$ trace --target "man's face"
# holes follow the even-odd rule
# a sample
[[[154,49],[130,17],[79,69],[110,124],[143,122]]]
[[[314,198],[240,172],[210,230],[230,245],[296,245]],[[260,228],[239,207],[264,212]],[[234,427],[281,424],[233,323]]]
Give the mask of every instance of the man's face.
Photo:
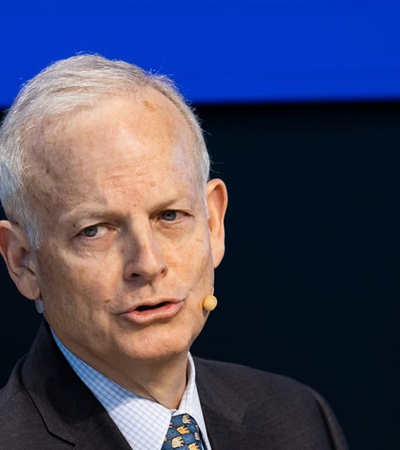
[[[140,95],[104,101],[90,111],[83,111],[68,119],[46,138],[46,151],[38,147],[31,165],[35,175],[32,179],[32,202],[38,213],[41,244],[35,255],[35,268],[38,287],[45,305],[45,316],[57,335],[71,351],[103,372],[110,369],[123,371],[127,362],[157,360],[186,352],[203,327],[206,317],[202,307],[202,299],[212,292],[214,271],[223,256],[223,233],[213,237],[205,203],[193,166],[192,151],[194,143],[189,127],[176,107],[159,93],[149,89]],[[208,184],[207,193],[213,190]],[[209,194],[208,201],[215,202]]]

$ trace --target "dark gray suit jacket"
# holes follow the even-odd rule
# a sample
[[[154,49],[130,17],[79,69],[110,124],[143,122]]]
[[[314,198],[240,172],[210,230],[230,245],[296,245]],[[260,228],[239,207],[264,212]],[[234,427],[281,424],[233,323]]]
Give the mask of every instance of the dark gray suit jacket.
[[[326,402],[313,390],[291,379],[237,365],[195,358],[197,384],[211,444],[214,450],[243,450],[247,449],[284,450],[326,450],[331,449],[344,450],[348,448],[339,424]],[[7,384],[0,392],[0,450],[64,450],[73,448],[77,450],[130,450],[129,445],[102,406],[77,376],[60,352],[51,335],[47,324],[43,324],[29,354],[18,362]]]

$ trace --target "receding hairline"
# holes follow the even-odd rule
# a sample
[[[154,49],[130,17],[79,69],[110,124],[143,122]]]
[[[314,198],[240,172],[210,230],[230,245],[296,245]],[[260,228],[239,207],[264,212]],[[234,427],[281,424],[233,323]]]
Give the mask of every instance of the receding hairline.
[[[103,123],[112,125],[114,119],[119,122],[124,110],[129,109],[129,104],[140,105],[151,113],[158,114],[158,119],[154,118],[157,125],[154,129],[154,133],[157,133],[159,120],[163,121],[173,140],[177,139],[181,142],[185,142],[184,151],[188,158],[186,168],[192,178],[202,187],[202,181],[198,174],[197,162],[198,158],[195,142],[196,136],[182,112],[171,100],[152,86],[149,85],[123,96],[119,94],[105,96],[98,100],[98,104],[78,108],[62,114],[50,115],[42,120],[39,129],[31,128],[31,146],[25,156],[26,165],[31,169],[26,171],[24,177],[24,185],[27,189],[25,199],[30,207],[35,209],[39,206],[35,203],[36,192],[45,192],[47,188],[43,185],[43,168],[49,165],[58,164],[57,160],[67,162],[63,157],[63,153],[59,151],[71,139],[72,145],[79,142],[80,133],[85,131],[85,123],[89,124],[87,130],[96,130],[96,121],[91,123],[90,114],[105,111],[106,116],[97,116],[101,128]],[[107,118],[107,110],[112,111],[109,116],[110,121],[103,122]],[[138,108],[136,117],[140,120],[142,114]],[[105,137],[108,133],[108,126],[104,127]],[[128,120],[127,124],[130,126],[129,116]],[[74,159],[74,152],[70,155]],[[153,130],[149,128],[151,134]]]
[[[198,137],[187,117],[177,105],[167,96],[155,88],[151,85],[145,85],[139,89],[128,91],[124,95],[116,92],[110,92],[98,98],[96,104],[90,105],[80,105],[66,112],[54,113],[50,113],[38,119],[31,122],[24,133],[24,139],[29,140],[31,144],[25,148],[29,150],[24,154],[25,160],[28,164],[33,152],[38,147],[46,153],[49,145],[49,138],[56,143],[63,139],[64,132],[76,118],[79,120],[81,114],[84,121],[84,114],[102,110],[107,111],[107,105],[114,102],[121,102],[121,109],[130,104],[142,104],[144,108],[151,112],[161,111],[165,118],[161,120],[171,121],[173,131],[186,129],[186,134],[191,142],[190,148],[194,161],[196,161],[196,154],[199,150],[197,141]],[[24,175],[28,175],[27,170]],[[142,116],[139,113],[137,117]]]
[[[194,139],[194,161],[197,161],[197,175],[202,184],[207,183],[211,163],[200,122],[196,112],[182,94],[170,77],[145,70],[140,67],[125,61],[109,59],[97,54],[83,53],[50,64],[22,87],[6,116],[0,130],[2,151],[1,170],[4,182],[1,187],[1,200],[8,216],[26,225],[31,231],[32,241],[37,241],[35,227],[34,212],[29,210],[26,200],[24,185],[29,168],[27,162],[32,137],[40,141],[40,130],[46,129],[48,122],[74,113],[80,109],[88,109],[100,100],[118,96],[124,96],[128,92],[133,93],[145,87],[150,87],[172,102],[179,111],[190,128]]]
[[[142,105],[144,109],[162,115],[161,120],[169,122],[168,126],[173,133],[183,131],[188,138],[189,143],[188,148],[196,162],[196,140],[197,136],[187,118],[171,99],[149,84],[137,90],[128,92],[124,96],[119,93],[109,93],[99,98],[95,105],[81,105],[67,112],[56,114],[49,114],[36,121],[32,122],[32,127],[25,132],[25,138],[29,140],[30,144],[25,155],[25,160],[28,166],[32,157],[36,159],[39,155],[46,156],[52,147],[55,151],[53,155],[57,155],[57,148],[59,143],[68,138],[74,131],[74,127],[85,123],[85,114],[89,114],[104,111],[106,116],[109,109],[114,109],[113,103],[121,104],[120,112],[131,105]],[[114,114],[110,116],[110,123],[114,120],[112,116],[119,122],[119,110]],[[142,117],[142,113],[138,113],[137,118]],[[25,176],[29,177],[29,173],[25,170]],[[104,127],[106,134],[108,128]],[[49,157],[53,157],[50,152]]]

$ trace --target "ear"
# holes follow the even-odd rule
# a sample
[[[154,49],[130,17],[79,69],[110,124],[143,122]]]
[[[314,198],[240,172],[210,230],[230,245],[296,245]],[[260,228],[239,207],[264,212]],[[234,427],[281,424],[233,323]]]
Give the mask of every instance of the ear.
[[[40,292],[37,281],[34,253],[25,232],[16,224],[6,220],[0,220],[0,252],[4,259],[10,276],[14,282],[20,293],[28,299],[35,300],[40,297]]]
[[[225,235],[224,220],[228,202],[228,197],[226,185],[221,179],[212,179],[207,183],[206,190],[206,196],[209,216],[208,219],[214,268],[216,268],[220,263],[224,255],[225,249]]]

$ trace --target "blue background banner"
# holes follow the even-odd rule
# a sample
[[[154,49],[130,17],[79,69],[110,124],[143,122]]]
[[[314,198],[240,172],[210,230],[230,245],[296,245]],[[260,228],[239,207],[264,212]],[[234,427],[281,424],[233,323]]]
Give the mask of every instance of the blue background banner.
[[[142,66],[147,69],[171,75],[189,100],[196,103],[281,102],[380,99],[400,99],[400,3],[396,0],[257,0],[127,1],[65,1],[53,2],[42,0],[35,2],[8,0],[8,5],[2,5],[0,16],[3,44],[1,49],[0,94],[0,106],[8,106],[23,83],[52,61],[83,51],[100,53],[112,59],[124,59]]]

